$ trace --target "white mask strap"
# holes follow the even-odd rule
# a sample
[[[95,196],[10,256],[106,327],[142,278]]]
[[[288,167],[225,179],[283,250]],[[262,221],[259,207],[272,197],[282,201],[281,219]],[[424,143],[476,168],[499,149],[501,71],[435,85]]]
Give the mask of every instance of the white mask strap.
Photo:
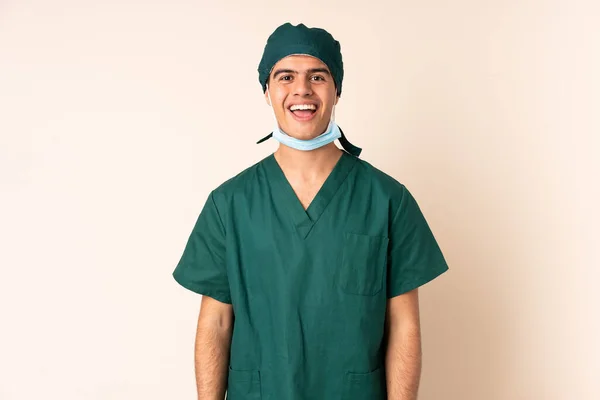
[[[270,99],[269,87],[267,83],[266,87],[267,89],[267,93],[270,105],[272,109],[272,113],[275,123],[276,126],[278,126],[278,124],[274,108],[272,101],[271,97]]]

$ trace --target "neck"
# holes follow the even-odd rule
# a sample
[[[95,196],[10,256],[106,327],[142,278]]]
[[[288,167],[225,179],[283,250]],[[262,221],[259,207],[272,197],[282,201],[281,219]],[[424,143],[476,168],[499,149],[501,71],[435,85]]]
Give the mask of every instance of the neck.
[[[308,151],[299,150],[280,144],[274,156],[281,168],[287,173],[296,174],[307,180],[317,179],[321,174],[330,172],[342,155],[342,151],[333,142],[314,150]]]

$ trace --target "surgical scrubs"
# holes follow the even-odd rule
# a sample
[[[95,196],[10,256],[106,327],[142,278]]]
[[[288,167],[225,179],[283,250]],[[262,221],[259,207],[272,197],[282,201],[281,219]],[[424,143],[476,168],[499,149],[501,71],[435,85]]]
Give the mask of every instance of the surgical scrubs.
[[[235,316],[229,364],[227,400],[378,400],[387,398],[384,361],[386,345],[384,326],[387,300],[421,286],[446,271],[448,266],[432,233],[414,198],[405,186],[365,161],[344,152],[309,207],[305,210],[272,154],[224,183],[211,192],[195,224],[173,276],[183,287],[232,305]]]

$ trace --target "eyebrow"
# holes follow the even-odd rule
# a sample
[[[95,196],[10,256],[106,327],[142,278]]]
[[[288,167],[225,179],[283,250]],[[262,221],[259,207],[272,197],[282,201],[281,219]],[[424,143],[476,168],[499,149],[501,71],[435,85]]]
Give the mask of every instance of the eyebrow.
[[[331,75],[328,69],[324,68],[311,68],[313,69],[308,69],[307,72],[308,74],[317,73],[324,73],[327,75],[331,76]],[[291,73],[298,74],[299,72],[295,70],[289,69],[277,69],[273,74],[273,79],[275,79],[279,74],[286,73]]]

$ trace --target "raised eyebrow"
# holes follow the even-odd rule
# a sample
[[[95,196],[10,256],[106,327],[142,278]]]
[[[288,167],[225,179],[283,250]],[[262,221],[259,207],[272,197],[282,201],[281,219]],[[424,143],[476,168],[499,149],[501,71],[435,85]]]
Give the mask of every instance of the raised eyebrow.
[[[313,69],[308,69],[307,72],[308,74],[319,73],[323,73],[329,76],[331,76],[331,75],[328,69],[324,68],[311,68]],[[297,73],[299,72],[291,69],[290,69],[277,69],[273,74],[273,79],[274,79],[279,75],[285,73],[299,74]]]
[[[277,77],[279,75],[283,73],[296,73],[297,75],[297,71],[296,71],[289,69],[277,69],[273,74],[273,79]]]
[[[324,68],[315,68],[307,70],[307,73],[311,74],[314,73],[323,73],[329,76],[331,75],[328,69]]]

